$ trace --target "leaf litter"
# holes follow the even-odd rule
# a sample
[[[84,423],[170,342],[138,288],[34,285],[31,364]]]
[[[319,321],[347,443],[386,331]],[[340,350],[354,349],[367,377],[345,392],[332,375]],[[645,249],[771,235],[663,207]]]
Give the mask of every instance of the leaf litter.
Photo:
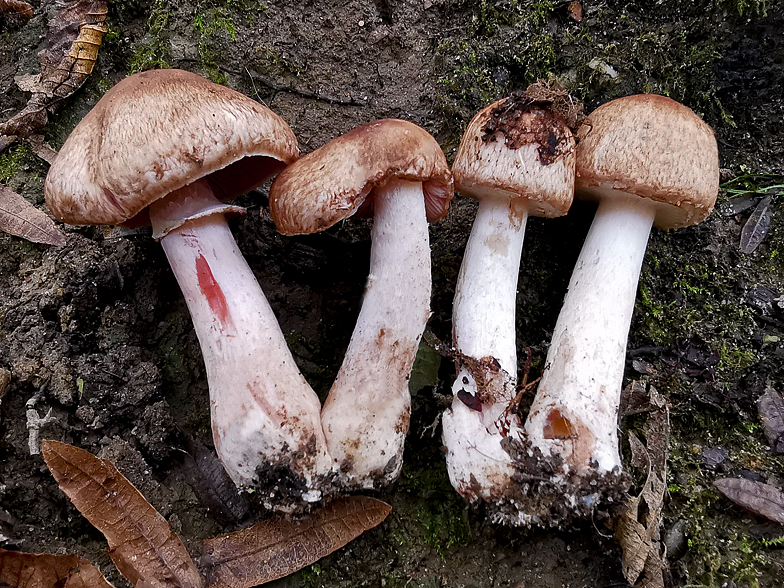
[[[714,487],[723,495],[737,506],[753,514],[784,525],[784,492],[780,489],[773,485],[741,478],[723,478],[714,481]]]
[[[102,40],[108,29],[105,23],[107,12],[107,0],[70,0],[61,4],[61,9],[49,23],[47,38],[49,48],[40,52],[38,56],[42,72],[37,76],[26,76],[16,81],[21,88],[33,94],[24,109],[7,121],[0,124],[0,153],[16,140],[35,134],[47,123],[49,114],[55,112],[63,101],[81,86],[93,70]]]
[[[662,510],[667,490],[667,450],[670,431],[668,407],[666,401],[651,385],[648,390],[648,417],[643,427],[646,443],[642,442],[633,432],[629,432],[632,466],[647,470],[647,476],[639,494],[630,498],[615,525],[615,536],[623,550],[622,563],[624,575],[629,583],[640,588],[664,588],[668,567],[661,536]],[[645,391],[645,384],[637,381],[630,384],[624,394],[625,398],[640,397]]]
[[[106,580],[98,569],[87,560],[75,554],[59,555],[22,553],[0,549],[0,585],[21,588],[111,588],[111,584]]]
[[[43,212],[30,203],[23,197],[7,186],[0,184],[0,231],[16,236],[21,237],[33,242],[63,247],[66,243],[66,237],[60,230],[52,219]]]
[[[757,402],[758,413],[762,422],[764,432],[768,443],[774,455],[780,455],[784,454],[784,400],[780,394],[772,388],[768,387],[765,392],[761,395]]]
[[[110,547],[109,555],[120,572],[137,588],[220,588],[248,588],[291,574],[342,547],[364,532],[380,524],[391,511],[391,506],[370,497],[352,496],[336,500],[299,520],[273,519],[258,523],[250,528],[205,540],[201,562],[206,571],[206,580],[169,524],[113,464],[79,448],[56,441],[45,440],[40,443],[44,459],[59,486],[86,519],[103,533]],[[102,588],[111,586],[98,569],[86,560],[76,555],[31,554],[0,549],[0,586],[19,588]]]

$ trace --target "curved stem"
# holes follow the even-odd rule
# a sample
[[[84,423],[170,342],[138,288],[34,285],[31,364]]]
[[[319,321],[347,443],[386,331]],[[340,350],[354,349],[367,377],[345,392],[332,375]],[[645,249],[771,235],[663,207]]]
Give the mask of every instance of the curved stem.
[[[655,204],[646,199],[616,193],[601,201],[573,272],[567,293],[555,327],[543,376],[525,426],[530,441],[546,455],[559,455],[564,461],[566,471],[584,473],[596,471],[593,464],[597,464],[599,473],[609,472],[621,466],[618,444],[617,425],[627,341],[641,267],[656,209]]]
[[[253,274],[239,250],[222,213],[199,215],[199,210],[207,210],[221,204],[214,198],[207,182],[199,182],[168,197],[165,203],[149,207],[154,229],[177,225],[161,241],[189,309],[204,358],[210,394],[213,435],[217,452],[228,473],[238,486],[254,485],[260,469],[282,467],[305,483],[301,498],[306,501],[319,500],[319,478],[328,473],[332,465],[319,419],[320,405],[318,398],[300,373],[288,348],[275,316]],[[177,206],[172,204],[175,197],[185,197],[189,218],[176,220]]]
[[[514,399],[517,376],[515,313],[518,275],[528,212],[523,202],[486,198],[481,201],[466,248],[457,284],[453,308],[453,340],[458,355],[456,360],[458,372],[454,385],[452,407],[443,415],[443,438],[447,451],[447,463],[450,479],[458,492],[470,499],[502,495],[513,473],[512,459],[500,444],[509,434],[516,435],[520,428],[518,417],[507,410]]]
[[[361,310],[343,363],[322,410],[322,422],[330,452],[337,460],[346,485],[368,488],[395,480],[401,468],[403,447],[410,420],[410,396],[407,381],[428,316],[431,289],[429,237],[421,184],[396,180],[375,191],[370,268]]]

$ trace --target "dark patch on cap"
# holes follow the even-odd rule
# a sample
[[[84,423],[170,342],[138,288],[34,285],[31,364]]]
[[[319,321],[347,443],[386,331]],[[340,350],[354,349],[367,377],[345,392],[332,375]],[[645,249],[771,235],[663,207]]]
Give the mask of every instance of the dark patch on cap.
[[[505,139],[505,145],[510,149],[517,149],[525,145],[538,144],[538,153],[542,165],[552,164],[572,148],[570,134],[566,129],[573,131],[582,115],[582,105],[573,101],[566,90],[557,86],[550,86],[544,83],[532,84],[525,92],[515,92],[493,109],[484,130],[483,141],[495,141],[497,133],[501,133]]]

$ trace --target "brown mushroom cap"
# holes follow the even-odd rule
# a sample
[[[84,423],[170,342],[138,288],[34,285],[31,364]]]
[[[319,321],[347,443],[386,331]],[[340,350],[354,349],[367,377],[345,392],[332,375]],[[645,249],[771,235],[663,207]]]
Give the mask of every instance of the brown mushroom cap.
[[[47,205],[57,219],[72,224],[117,224],[127,221],[141,212],[151,203],[207,175],[217,196],[226,200],[258,186],[286,164],[296,160],[299,154],[296,137],[285,121],[267,108],[244,95],[189,72],[169,69],[143,72],[126,78],[109,90],[77,126],[65,142],[47,176],[44,188]]]
[[[306,234],[321,231],[354,214],[364,203],[363,212],[369,212],[366,199],[375,189],[393,178],[423,183],[428,221],[439,220],[446,215],[453,193],[452,177],[444,155],[438,143],[427,131],[412,123],[394,119],[383,119],[354,129],[299,159],[296,163],[288,167],[277,177],[270,190],[270,209],[278,230],[285,235]]]
[[[554,217],[564,215],[571,205],[574,188],[575,139],[566,122],[553,111],[534,102],[521,100],[519,96],[512,96],[489,105],[476,114],[465,131],[452,168],[457,190],[462,193],[479,198],[507,199],[513,202],[527,201],[528,214],[535,216]]]
[[[712,210],[719,189],[719,164],[717,144],[712,129],[689,108],[669,98],[658,95],[635,95],[611,101],[601,106],[588,116],[578,131],[576,192],[579,198],[597,200],[618,193],[631,194],[661,203],[657,210],[654,225],[662,229],[680,228],[701,222]]]

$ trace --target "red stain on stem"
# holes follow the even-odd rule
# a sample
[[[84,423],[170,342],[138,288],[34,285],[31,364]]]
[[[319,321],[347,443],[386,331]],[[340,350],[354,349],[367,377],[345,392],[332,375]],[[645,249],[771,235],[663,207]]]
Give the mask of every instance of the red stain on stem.
[[[234,325],[225,295],[216,281],[207,261],[200,253],[196,260],[196,266],[199,288],[206,298],[210,307],[214,314],[218,319],[224,329],[234,329]]]

